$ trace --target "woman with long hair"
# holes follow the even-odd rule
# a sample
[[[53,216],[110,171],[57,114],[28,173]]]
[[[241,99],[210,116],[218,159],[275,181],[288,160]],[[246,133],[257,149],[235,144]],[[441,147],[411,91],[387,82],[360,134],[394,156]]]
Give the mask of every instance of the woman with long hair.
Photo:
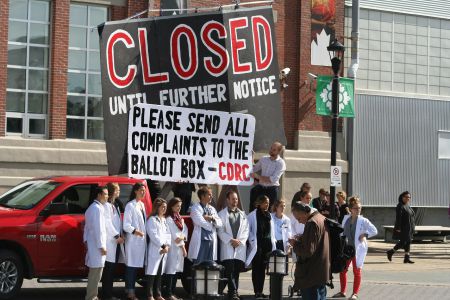
[[[369,220],[361,215],[361,202],[359,198],[354,196],[349,199],[349,206],[351,211],[351,215],[345,215],[342,223],[344,228],[343,234],[348,242],[347,244],[354,247],[355,251],[355,255],[347,261],[345,270],[340,273],[340,285],[341,291],[333,296],[333,298],[337,298],[346,297],[347,279],[347,272],[350,265],[352,263],[354,276],[353,293],[349,299],[357,299],[361,284],[361,272],[368,249],[368,244],[367,239],[378,234],[377,229]]]
[[[249,235],[250,251],[245,265],[252,265],[252,281],[256,299],[269,299],[263,292],[265,277],[265,272],[268,263],[267,254],[275,250],[276,250],[276,242],[274,228],[274,224],[269,209],[270,202],[268,196],[262,195],[255,200],[255,209],[248,215],[249,229]]]
[[[128,299],[135,300],[137,299],[135,295],[135,284],[138,269],[144,266],[146,247],[146,213],[145,206],[143,202],[146,193],[146,189],[143,183],[138,182],[134,184],[130,196],[130,201],[126,204],[123,220],[123,230],[126,234],[125,241],[126,256],[125,263],[126,267],[125,274],[125,287]]]
[[[171,243],[171,237],[165,216],[167,208],[167,201],[161,198],[156,198],[153,204],[152,216],[147,220],[146,229],[147,233],[150,240],[147,251],[147,264],[145,272],[147,276],[147,294],[148,300],[165,300],[161,295],[161,277],[164,272],[168,254]]]
[[[392,257],[395,252],[399,249],[404,249],[405,253],[404,259],[404,263],[411,263],[409,264],[415,263],[410,260],[410,246],[413,236],[415,228],[415,214],[413,210],[409,204],[411,200],[411,195],[408,191],[404,191],[406,192],[401,193],[398,199],[398,203],[396,209],[396,217],[393,235],[393,239],[398,239],[399,241],[394,247],[394,248],[387,251],[387,257],[389,261],[392,261]]]
[[[167,255],[167,263],[164,278],[166,288],[167,300],[179,300],[174,294],[177,278],[177,273],[183,272],[184,262],[184,258],[188,255],[185,246],[188,235],[188,229],[180,213],[182,206],[182,201],[180,198],[174,197],[169,202],[167,207],[166,216],[167,223],[170,231],[172,244]]]

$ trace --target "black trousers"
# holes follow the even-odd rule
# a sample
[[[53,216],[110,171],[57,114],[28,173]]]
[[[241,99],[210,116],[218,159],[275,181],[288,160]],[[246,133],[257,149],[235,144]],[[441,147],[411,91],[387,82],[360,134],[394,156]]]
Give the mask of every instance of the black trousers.
[[[147,297],[153,297],[153,295],[157,296],[161,296],[161,285],[162,265],[162,261],[161,259],[156,275],[147,275],[147,282],[146,291]]]
[[[400,241],[394,246],[394,250],[403,249],[404,249],[405,252],[410,252],[410,249],[411,239],[400,239]]]
[[[172,296],[175,292],[176,285],[177,281],[177,274],[163,274],[162,277],[163,295],[164,297],[168,297]]]
[[[244,262],[240,260],[234,259],[228,259],[230,260],[225,260],[221,262],[225,269],[225,278],[229,279],[227,280],[229,281],[223,281],[222,284],[220,291],[222,293],[228,283],[228,295],[233,295],[237,293],[239,285],[239,281],[240,271],[243,267]]]
[[[267,266],[268,263],[267,258],[267,254],[271,251],[272,247],[271,240],[269,239],[264,239],[260,241],[258,239],[258,249],[252,261],[252,278],[253,286],[255,294],[258,294],[263,292]]]
[[[254,204],[256,200],[259,196],[264,195],[268,197],[270,203],[270,207],[272,207],[273,203],[278,199],[279,191],[279,187],[277,186],[268,186],[268,187],[258,184],[251,189],[250,194],[250,203],[249,212],[253,211],[255,208]]]
[[[102,275],[102,298],[108,299],[113,297],[113,289],[114,275],[117,263],[114,263],[118,261],[120,250],[120,248],[116,246],[116,252],[115,262],[105,261],[105,264]]]

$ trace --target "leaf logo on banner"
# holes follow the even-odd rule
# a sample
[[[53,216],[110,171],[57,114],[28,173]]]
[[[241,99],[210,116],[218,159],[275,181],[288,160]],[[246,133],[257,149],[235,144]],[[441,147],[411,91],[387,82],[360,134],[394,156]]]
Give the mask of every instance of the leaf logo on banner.
[[[316,94],[316,113],[320,115],[330,116],[332,109],[332,76],[319,76],[318,78]],[[339,83],[339,117],[354,117],[354,80],[347,78],[340,78]]]

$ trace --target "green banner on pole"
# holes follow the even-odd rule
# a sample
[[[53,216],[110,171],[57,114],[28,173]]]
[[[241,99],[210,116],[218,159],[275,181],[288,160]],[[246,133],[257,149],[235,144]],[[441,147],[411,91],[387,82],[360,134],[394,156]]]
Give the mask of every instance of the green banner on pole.
[[[321,115],[330,116],[332,109],[332,76],[318,76],[317,80],[316,99],[316,114]],[[341,77],[339,80],[339,117],[354,117],[354,81],[353,79]]]

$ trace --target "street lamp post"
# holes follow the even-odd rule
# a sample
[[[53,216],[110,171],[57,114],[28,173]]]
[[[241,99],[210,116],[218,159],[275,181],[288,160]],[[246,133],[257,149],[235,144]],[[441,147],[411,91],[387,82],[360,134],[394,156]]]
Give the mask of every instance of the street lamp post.
[[[331,166],[336,166],[336,158],[337,126],[339,111],[339,76],[340,70],[345,48],[340,42],[335,39],[330,44],[327,48],[329,53],[333,71],[334,75],[332,82],[332,122],[331,157]],[[330,186],[330,204],[331,208],[330,215],[331,218],[335,218],[335,197],[336,193],[335,186]]]

